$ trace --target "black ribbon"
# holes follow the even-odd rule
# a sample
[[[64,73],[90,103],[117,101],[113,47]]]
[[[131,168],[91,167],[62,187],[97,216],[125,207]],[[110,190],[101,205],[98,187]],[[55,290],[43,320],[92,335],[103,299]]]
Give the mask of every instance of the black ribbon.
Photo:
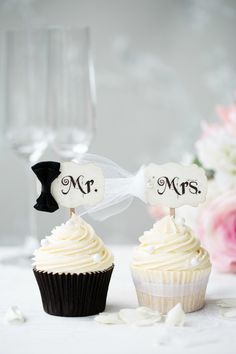
[[[58,162],[49,161],[45,162],[40,162],[31,167],[33,171],[41,183],[42,187],[40,195],[36,201],[37,202],[34,206],[34,208],[40,211],[51,212],[52,212],[56,211],[59,207],[56,201],[53,197],[51,193],[51,185],[54,180],[60,175],[60,163]]]

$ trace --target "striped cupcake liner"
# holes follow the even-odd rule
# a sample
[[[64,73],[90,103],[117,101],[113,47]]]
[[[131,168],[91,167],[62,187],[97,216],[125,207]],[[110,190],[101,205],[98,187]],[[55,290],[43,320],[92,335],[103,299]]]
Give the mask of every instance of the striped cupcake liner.
[[[114,265],[112,265],[109,269],[102,271],[88,273],[74,274],[68,274],[48,273],[43,271],[39,271],[34,268],[33,271],[39,287],[43,306],[45,312],[51,315],[69,317],[78,317],[94,315],[104,311],[106,304],[107,293]]]
[[[163,272],[159,271],[139,270],[132,268],[132,275],[135,286],[138,299],[140,305],[149,307],[159,311],[162,313],[166,313],[178,303],[181,303],[185,312],[192,312],[198,310],[204,306],[206,289],[211,268],[203,269],[205,270],[185,271],[169,271]]]

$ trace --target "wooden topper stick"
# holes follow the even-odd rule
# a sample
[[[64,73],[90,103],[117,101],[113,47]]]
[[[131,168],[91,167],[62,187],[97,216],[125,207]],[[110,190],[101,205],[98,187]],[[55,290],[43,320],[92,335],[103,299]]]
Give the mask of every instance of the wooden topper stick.
[[[175,218],[175,208],[170,208],[170,216]]]
[[[75,208],[71,208],[69,209],[70,211],[70,216],[71,218],[74,213],[75,215]]]

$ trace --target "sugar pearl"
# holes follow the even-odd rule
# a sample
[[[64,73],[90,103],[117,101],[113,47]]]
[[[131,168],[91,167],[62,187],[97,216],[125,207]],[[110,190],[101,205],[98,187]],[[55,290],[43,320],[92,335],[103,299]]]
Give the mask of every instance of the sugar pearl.
[[[178,225],[184,226],[185,224],[185,219],[181,217],[177,217],[175,220]]]
[[[42,239],[41,242],[41,246],[43,247],[48,245],[49,243],[47,239]]]
[[[92,254],[92,258],[95,263],[99,262],[101,259],[100,253],[99,255],[98,253],[93,255]]]
[[[155,248],[153,245],[148,246],[146,247],[146,251],[149,253],[154,253],[152,252],[156,249]]]
[[[198,265],[199,263],[198,259],[195,257],[191,259],[190,263],[193,267]]]

